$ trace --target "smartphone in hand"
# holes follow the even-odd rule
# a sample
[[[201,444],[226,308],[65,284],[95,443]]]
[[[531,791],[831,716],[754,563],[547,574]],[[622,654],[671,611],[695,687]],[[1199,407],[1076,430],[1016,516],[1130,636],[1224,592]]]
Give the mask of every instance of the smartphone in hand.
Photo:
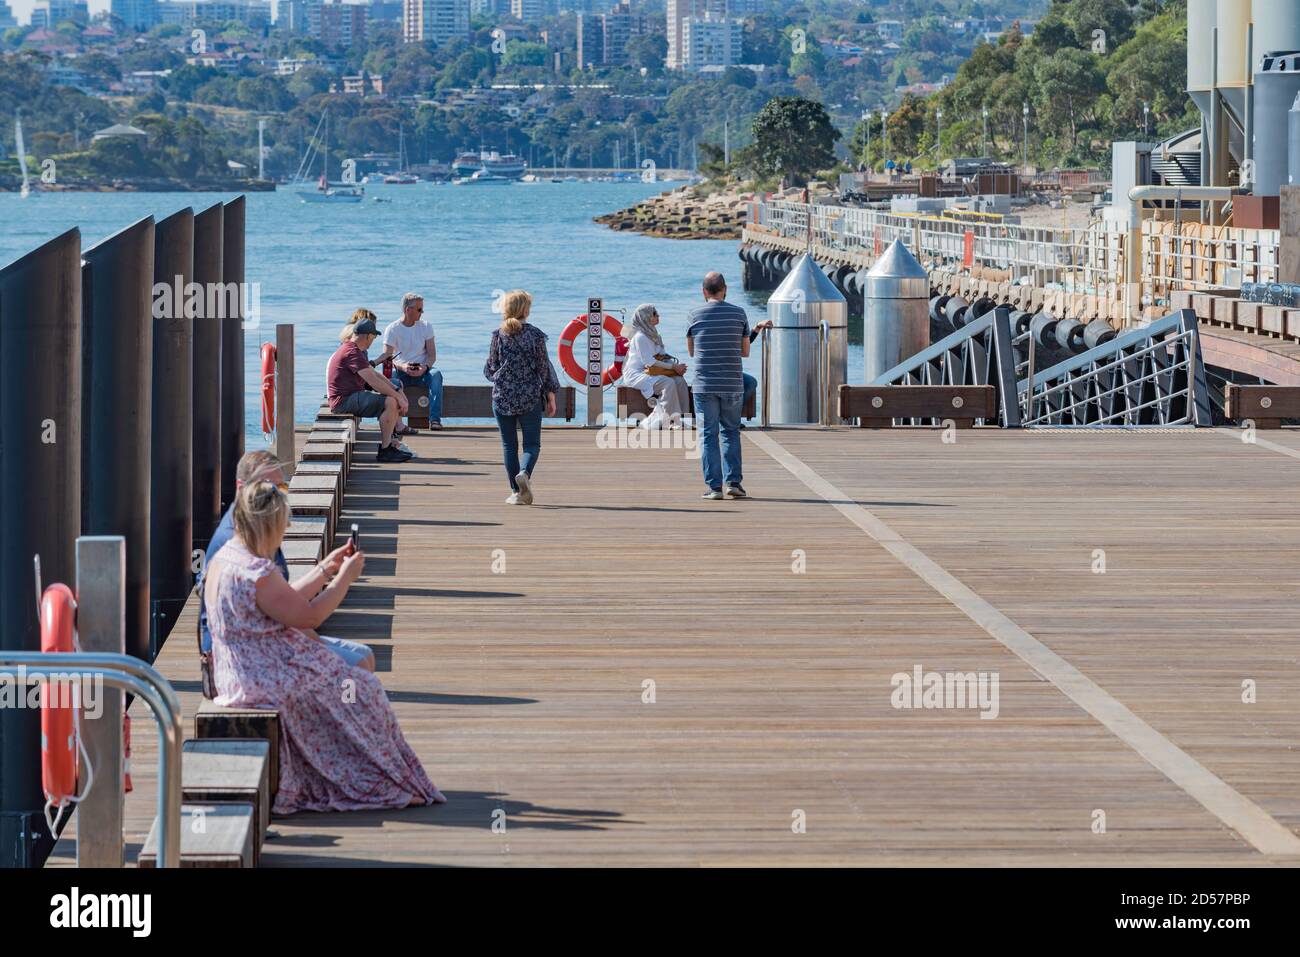
[[[348,555],[355,554],[359,549],[359,532],[358,525],[354,523],[351,526],[348,545]]]

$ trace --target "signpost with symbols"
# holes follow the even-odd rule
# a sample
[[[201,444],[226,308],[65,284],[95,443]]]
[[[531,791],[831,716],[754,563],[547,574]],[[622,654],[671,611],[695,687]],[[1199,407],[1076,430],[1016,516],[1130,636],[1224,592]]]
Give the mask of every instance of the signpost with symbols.
[[[586,370],[587,400],[587,423],[589,427],[599,425],[603,409],[603,392],[602,385],[603,363],[603,342],[602,338],[603,310],[603,299],[591,296],[588,300],[587,313],[587,332],[588,338]]]

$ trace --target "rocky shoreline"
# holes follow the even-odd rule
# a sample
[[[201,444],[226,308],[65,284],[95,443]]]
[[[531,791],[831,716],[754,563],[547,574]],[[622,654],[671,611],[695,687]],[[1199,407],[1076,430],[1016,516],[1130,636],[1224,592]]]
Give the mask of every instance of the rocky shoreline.
[[[684,186],[645,200],[625,209],[595,217],[594,221],[621,231],[632,231],[660,238],[687,239],[739,239],[748,214],[748,204],[756,198],[755,193],[724,190],[705,196],[697,186]]]

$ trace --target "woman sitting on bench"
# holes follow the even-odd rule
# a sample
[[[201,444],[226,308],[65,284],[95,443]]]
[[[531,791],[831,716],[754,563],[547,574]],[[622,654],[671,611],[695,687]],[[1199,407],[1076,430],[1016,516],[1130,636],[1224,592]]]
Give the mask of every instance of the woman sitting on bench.
[[[337,607],[365,565],[360,549],[346,556],[333,580],[310,601],[292,588],[272,561],[290,520],[288,498],[272,483],[256,480],[239,489],[234,506],[235,535],[206,568],[205,600],[213,643],[213,668],[217,705],[276,709],[281,722],[280,782],[273,813],[397,808],[445,802],[402,734],[383,687],[374,674],[351,665],[301,630],[317,628]]]
[[[657,328],[660,319],[656,306],[642,303],[635,311],[631,320],[622,331],[630,341],[624,369],[624,380],[629,387],[638,389],[655,406],[652,415],[644,423],[647,428],[680,427],[681,417],[689,409],[689,392],[684,376],[687,366],[666,353],[665,345]],[[653,400],[658,397],[657,405]]]

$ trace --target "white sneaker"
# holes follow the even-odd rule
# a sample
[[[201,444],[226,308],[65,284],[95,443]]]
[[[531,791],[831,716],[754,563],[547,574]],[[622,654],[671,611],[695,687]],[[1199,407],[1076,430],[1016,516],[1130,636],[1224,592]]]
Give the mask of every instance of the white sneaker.
[[[506,504],[513,505],[518,505],[523,504],[518,493],[512,493],[505,501]]]
[[[529,476],[526,472],[522,471],[514,478],[519,489],[517,495],[520,502],[525,505],[529,505],[533,504],[533,495]]]

